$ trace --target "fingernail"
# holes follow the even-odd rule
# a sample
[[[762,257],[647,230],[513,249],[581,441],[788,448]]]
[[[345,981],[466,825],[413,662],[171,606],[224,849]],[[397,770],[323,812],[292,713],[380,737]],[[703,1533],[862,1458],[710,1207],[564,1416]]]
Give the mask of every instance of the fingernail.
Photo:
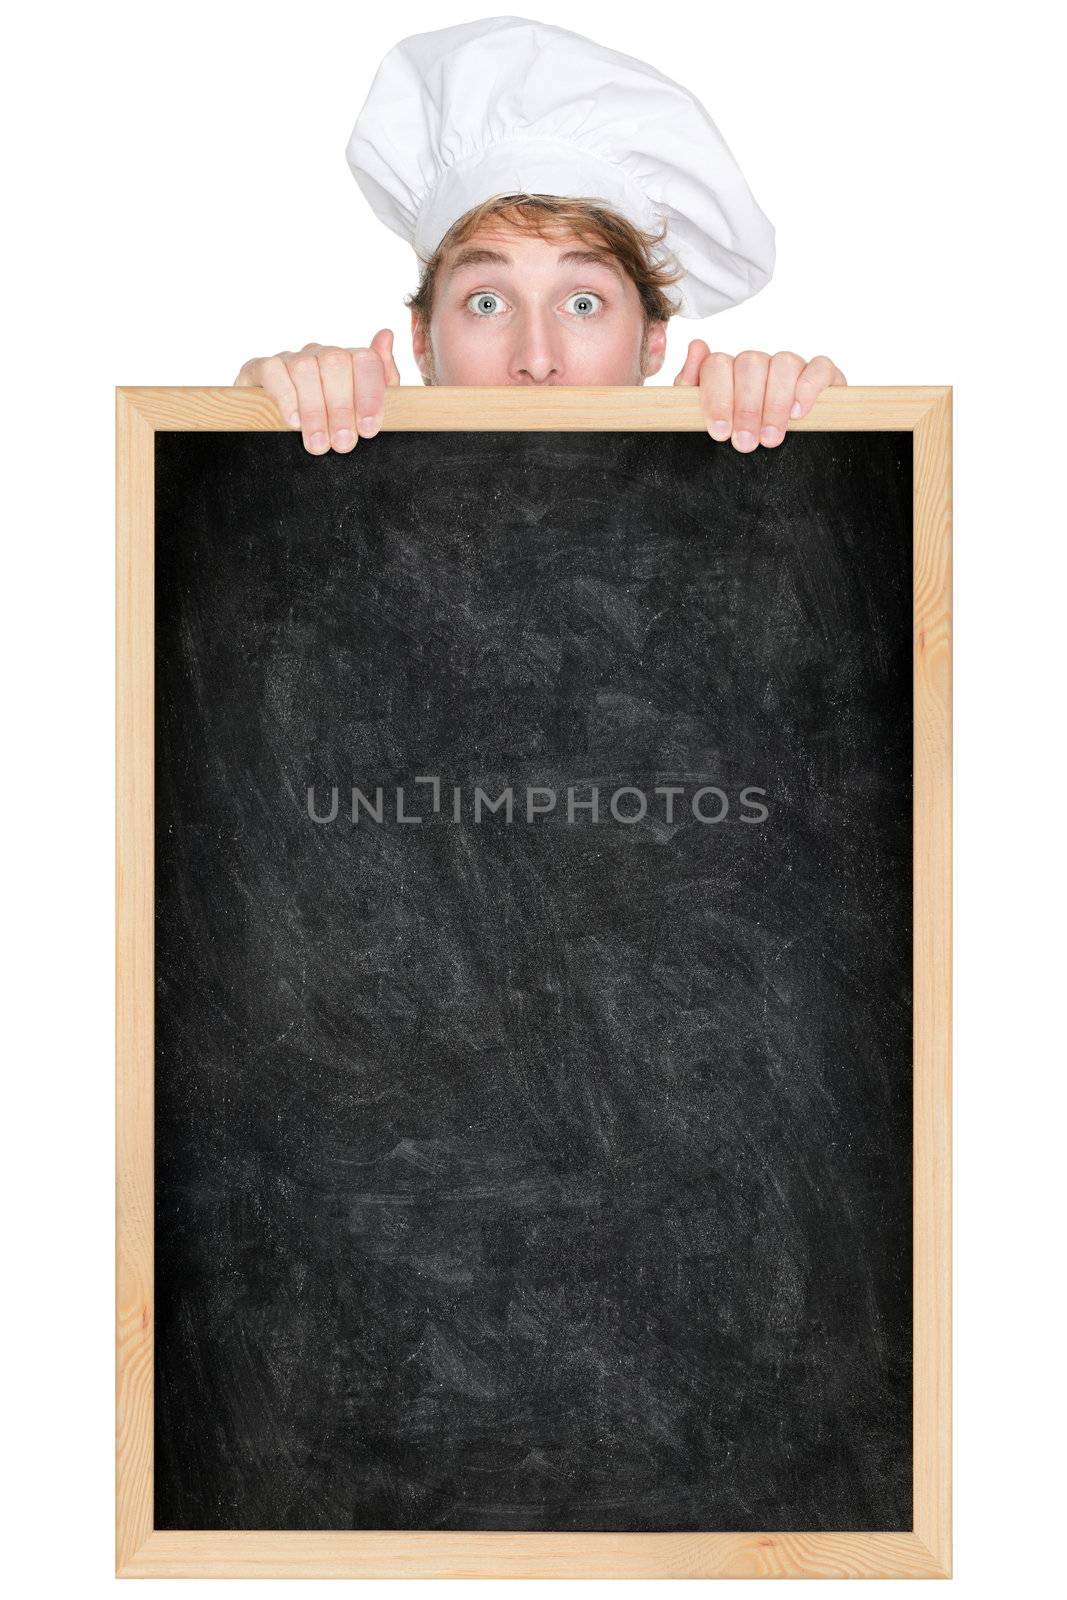
[[[749,451],[755,449],[758,443],[756,436],[752,433],[748,431],[740,431],[734,435],[734,443],[737,448],[742,451]]]
[[[380,425],[380,419],[375,415],[363,417],[359,419],[359,429],[362,436],[366,438],[373,437],[379,429]]]
[[[797,399],[793,404],[790,411],[790,417],[795,419],[799,417],[803,409],[802,405]]]
[[[350,429],[340,429],[335,432],[332,437],[333,447],[338,450],[346,450],[352,447],[355,442],[355,434]]]
[[[299,413],[294,413],[289,416],[288,421],[290,427],[294,429],[299,429],[301,425]]]
[[[312,451],[318,452],[325,451],[328,447],[328,440],[326,434],[320,431],[316,431],[315,433],[311,434],[308,441],[309,447]]]
[[[781,430],[776,427],[768,425],[762,429],[760,437],[761,441],[764,446],[775,446],[779,444],[784,436]]]
[[[712,437],[719,441],[723,441],[729,437],[731,430],[729,421],[718,419],[712,422],[710,426],[710,432]]]

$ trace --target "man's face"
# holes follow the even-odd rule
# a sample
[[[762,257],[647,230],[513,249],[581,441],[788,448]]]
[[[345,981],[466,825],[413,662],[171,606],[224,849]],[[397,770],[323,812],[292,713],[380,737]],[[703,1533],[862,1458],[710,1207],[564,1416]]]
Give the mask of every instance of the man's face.
[[[428,337],[413,314],[413,350],[425,380],[443,385],[639,385],[662,366],[666,342],[666,322],[655,322],[648,331],[637,287],[612,256],[565,230],[544,239],[501,224],[488,225],[449,252],[438,271]]]

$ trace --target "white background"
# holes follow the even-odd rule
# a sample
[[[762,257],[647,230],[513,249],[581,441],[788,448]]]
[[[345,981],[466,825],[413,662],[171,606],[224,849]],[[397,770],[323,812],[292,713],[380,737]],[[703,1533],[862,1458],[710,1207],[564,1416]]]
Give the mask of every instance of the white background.
[[[366,342],[380,324],[396,328],[404,382],[417,383],[400,296],[415,286],[414,257],[373,219],[345,166],[344,145],[381,53],[400,35],[492,13],[490,7],[185,0],[102,4],[24,6],[8,31],[2,115],[5,176],[3,653],[5,918],[6,1462],[4,1574],[18,1595],[63,1582],[85,1597],[110,1588],[112,1575],[113,386],[228,383],[246,356],[309,341]],[[1056,13],[1040,5],[795,3],[545,4],[532,12],[647,60],[701,95],[778,232],[778,264],[772,284],[745,306],[700,324],[675,322],[663,382],[674,378],[690,336],[734,353],[747,347],[831,354],[852,383],[956,386],[957,986],[957,1582],[969,1594],[1044,1594],[1061,1564],[1062,1424],[1063,925],[1062,704],[1063,587],[1062,57],[1045,31]]]

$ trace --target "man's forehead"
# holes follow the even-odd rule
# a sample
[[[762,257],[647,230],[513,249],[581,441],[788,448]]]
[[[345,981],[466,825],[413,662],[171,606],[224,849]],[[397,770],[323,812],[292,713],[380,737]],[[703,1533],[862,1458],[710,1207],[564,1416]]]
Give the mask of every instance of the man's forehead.
[[[598,247],[567,229],[556,230],[543,238],[534,233],[499,225],[479,229],[468,239],[448,250],[443,265],[446,273],[456,272],[467,266],[486,265],[505,267],[516,265],[522,259],[535,255],[554,265],[601,265],[621,276],[620,264],[605,247]]]

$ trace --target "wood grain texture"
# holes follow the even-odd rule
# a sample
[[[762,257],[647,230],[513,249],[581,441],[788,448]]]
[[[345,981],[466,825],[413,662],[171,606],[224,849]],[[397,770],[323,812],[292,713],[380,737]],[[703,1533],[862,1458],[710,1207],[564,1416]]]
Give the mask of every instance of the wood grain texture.
[[[153,1296],[153,444],[156,430],[287,431],[261,391],[221,389],[132,389],[119,391],[117,510],[117,794],[116,1333],[116,1570],[119,1576],[625,1576],[632,1577],[949,1576],[951,1543],[950,1088],[951,716],[950,648],[951,391],[945,388],[831,390],[797,429],[896,429],[913,432],[915,441],[914,685],[915,689],[914,1396],[914,1534],[600,1534],[416,1532],[160,1532],[152,1530]],[[704,428],[694,390],[435,390],[418,388],[387,392],[386,429],[666,430]]]
[[[951,558],[952,480],[951,391],[941,391],[915,428],[914,545],[914,1169],[914,1392],[915,1530],[947,1576],[951,1568],[951,942],[952,861]]]
[[[154,1532],[118,1575],[131,1577],[512,1578],[823,1578],[937,1577],[945,1575],[922,1541],[913,1534],[514,1534],[502,1532],[271,1532]]]
[[[151,1535],[153,1436],[153,1140],[154,1118],[153,1027],[154,996],[153,817],[153,564],[154,428],[121,392],[117,404],[117,561],[116,662],[117,792],[116,1183],[116,1560],[121,1571]]]
[[[537,390],[521,387],[401,387],[386,388],[382,429],[390,431],[450,430],[583,431],[705,431],[698,390],[692,387],[559,387]],[[282,421],[273,401],[259,388],[130,388],[120,391],[145,420],[158,429],[222,431],[291,431]],[[806,419],[788,422],[788,431],[867,430],[911,430],[944,390],[934,388],[886,387],[841,387],[824,391]]]

